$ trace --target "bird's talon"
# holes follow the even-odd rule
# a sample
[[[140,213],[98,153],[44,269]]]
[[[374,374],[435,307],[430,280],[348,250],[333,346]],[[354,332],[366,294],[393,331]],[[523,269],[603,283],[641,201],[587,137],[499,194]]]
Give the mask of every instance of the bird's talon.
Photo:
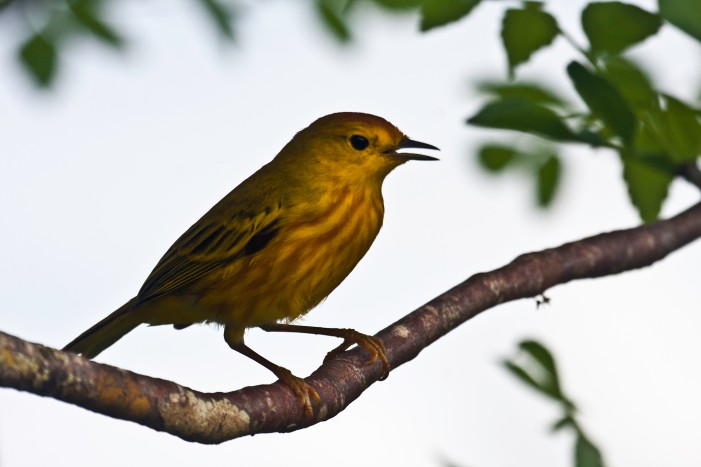
[[[277,375],[281,382],[287,385],[294,392],[303,408],[306,416],[310,418],[313,414],[312,398],[318,404],[322,401],[316,390],[303,379],[296,376],[287,370],[285,368],[285,372],[281,372]]]
[[[379,358],[383,366],[383,373],[379,380],[385,380],[388,376],[391,367],[386,356],[386,348],[380,339],[375,337],[366,335],[348,328],[342,344],[327,353],[324,359],[324,363],[326,363],[355,344],[365,349],[371,355],[365,364],[370,365],[376,363]]]

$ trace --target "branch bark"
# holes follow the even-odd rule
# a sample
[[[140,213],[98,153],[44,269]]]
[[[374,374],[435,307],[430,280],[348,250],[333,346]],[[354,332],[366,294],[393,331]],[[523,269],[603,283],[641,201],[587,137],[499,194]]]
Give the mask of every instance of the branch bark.
[[[288,387],[280,383],[250,387],[228,393],[202,393],[174,383],[87,360],[79,356],[43,346],[0,332],[0,385],[62,400],[105,415],[135,422],[189,441],[211,444],[258,433],[295,431],[331,418],[342,411],[382,375],[381,365],[365,365],[367,357],[360,348],[346,352],[320,367],[307,380],[322,397],[313,417],[306,417],[295,396]],[[412,360],[427,346],[472,317],[502,302],[540,295],[552,286],[578,279],[606,276],[650,265],[701,236],[701,202],[675,217],[649,225],[602,234],[539,252],[522,255],[500,269],[475,275],[416,310],[377,334],[386,345],[388,358],[393,368]]]
[[[682,166],[679,173],[686,180],[697,188],[701,190],[701,169],[699,169],[697,161],[693,160],[686,163]]]

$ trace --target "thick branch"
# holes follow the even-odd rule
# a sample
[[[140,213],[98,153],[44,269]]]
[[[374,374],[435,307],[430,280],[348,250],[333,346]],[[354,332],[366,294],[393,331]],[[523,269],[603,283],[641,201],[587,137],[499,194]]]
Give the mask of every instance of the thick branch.
[[[381,365],[365,366],[366,356],[359,348],[343,353],[314,372],[307,380],[319,393],[321,402],[313,418],[305,417],[296,397],[287,387],[279,383],[246,388],[230,393],[201,393],[165,380],[157,379],[87,360],[79,356],[24,341],[0,332],[0,385],[51,397],[117,418],[128,420],[196,442],[218,443],[241,436],[260,433],[293,431],[333,417],[340,412],[381,376]],[[536,253],[522,255],[506,266],[492,272],[477,274],[413,312],[379,333],[387,348],[387,355],[393,369],[417,356],[422,349],[475,315],[502,302],[539,295],[552,286],[576,279],[605,276],[650,265],[701,236],[701,203],[683,213],[655,224],[603,234]]]

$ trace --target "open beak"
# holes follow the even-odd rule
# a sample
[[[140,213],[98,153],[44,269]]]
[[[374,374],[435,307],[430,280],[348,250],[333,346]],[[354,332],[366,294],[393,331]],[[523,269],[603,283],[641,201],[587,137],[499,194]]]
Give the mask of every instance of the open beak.
[[[440,160],[434,157],[421,154],[405,152],[397,152],[398,150],[409,149],[422,149],[439,150],[439,148],[429,144],[412,140],[405,136],[395,148],[385,151],[385,153],[395,158],[406,161],[411,160],[425,160],[423,161]]]

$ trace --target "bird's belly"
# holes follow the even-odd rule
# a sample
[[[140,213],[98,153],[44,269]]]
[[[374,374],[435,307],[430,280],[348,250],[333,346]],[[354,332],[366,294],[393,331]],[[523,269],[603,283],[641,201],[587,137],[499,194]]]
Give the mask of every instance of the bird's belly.
[[[244,261],[237,262],[219,272],[218,286],[201,297],[202,306],[217,311],[216,315],[208,320],[239,329],[242,336],[245,328],[269,324],[283,320],[291,321],[300,317],[317,305],[337,287],[353,269],[367,251],[378,233],[382,222],[382,207],[380,199],[379,209],[359,209],[351,204],[352,209],[337,212],[325,222],[314,220],[289,224],[262,250]]]

